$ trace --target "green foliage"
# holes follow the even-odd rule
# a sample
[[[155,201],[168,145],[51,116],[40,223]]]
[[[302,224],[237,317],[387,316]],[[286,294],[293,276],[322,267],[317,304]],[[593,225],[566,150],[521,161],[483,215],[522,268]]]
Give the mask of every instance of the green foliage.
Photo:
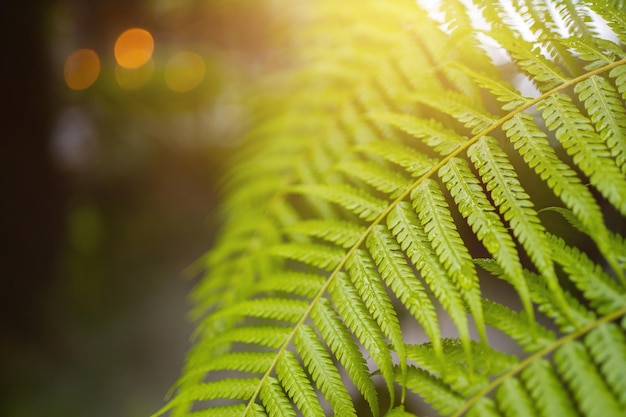
[[[412,1],[320,1],[280,3],[295,27],[288,48],[292,58],[281,73],[261,82],[249,103],[253,119],[246,143],[226,179],[222,235],[206,258],[206,273],[193,293],[199,325],[186,367],[170,402],[157,415],[170,412],[172,416],[363,416],[414,417],[417,396],[443,416],[619,416],[626,407],[626,240],[623,235],[626,212],[626,16],[623,1],[520,1],[510,6],[482,0],[474,3],[491,30],[474,30],[467,2],[445,0],[434,18]],[[494,44],[512,60],[506,71],[493,65],[483,48]],[[597,23],[603,18],[615,35],[601,40]],[[536,87],[529,93],[517,83],[523,77]],[[494,342],[504,335],[509,347]]]

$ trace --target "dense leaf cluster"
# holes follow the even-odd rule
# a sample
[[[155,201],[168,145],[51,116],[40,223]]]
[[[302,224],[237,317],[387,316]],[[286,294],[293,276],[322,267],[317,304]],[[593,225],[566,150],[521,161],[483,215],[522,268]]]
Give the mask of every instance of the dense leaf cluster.
[[[221,237],[205,259],[206,273],[193,293],[198,327],[185,370],[170,401],[161,412],[176,416],[413,416],[418,396],[443,416],[621,416],[626,408],[626,240],[623,235],[626,200],[626,6],[623,1],[539,0],[504,2],[442,0],[438,14],[422,9],[414,1],[321,1],[285,2],[283,10],[296,24],[289,48],[293,60],[283,73],[261,82],[250,105],[255,115],[254,126],[227,179]],[[505,334],[519,349],[512,355],[492,341]],[[511,58],[507,66],[495,66],[486,51]],[[477,15],[488,30],[474,29]],[[491,291],[494,281],[509,291]]]

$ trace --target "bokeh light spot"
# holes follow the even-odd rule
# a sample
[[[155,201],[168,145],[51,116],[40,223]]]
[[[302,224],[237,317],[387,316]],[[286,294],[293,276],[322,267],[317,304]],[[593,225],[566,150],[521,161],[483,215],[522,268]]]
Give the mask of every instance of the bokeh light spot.
[[[125,68],[119,65],[116,66],[115,73],[116,80],[119,86],[127,90],[135,90],[140,88],[149,82],[154,72],[154,63],[152,59],[143,65],[137,68]]]
[[[91,49],[78,49],[68,56],[64,66],[64,79],[69,88],[73,90],[84,90],[91,86],[98,78],[100,71],[100,60],[96,52]]]
[[[198,86],[202,81],[205,75],[206,67],[204,60],[199,54],[192,52],[179,52],[171,57],[166,64],[164,71],[164,75],[166,84],[170,89],[176,92],[187,92],[192,90]]]
[[[154,41],[152,35],[146,30],[138,28],[132,28],[120,34],[115,43],[114,51],[116,60],[119,66],[130,69],[141,67],[149,61],[152,56],[154,48]]]

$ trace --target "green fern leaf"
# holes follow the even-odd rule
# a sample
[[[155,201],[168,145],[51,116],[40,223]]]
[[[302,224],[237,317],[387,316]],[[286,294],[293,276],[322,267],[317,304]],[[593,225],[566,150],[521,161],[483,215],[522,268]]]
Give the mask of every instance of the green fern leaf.
[[[222,231],[215,240],[214,249],[195,264],[193,271],[204,274],[191,294],[197,326],[183,375],[177,382],[173,398],[158,414],[172,417],[233,416],[337,416],[410,417],[420,398],[442,416],[492,417],[511,416],[618,416],[626,407],[626,241],[622,224],[626,215],[626,34],[625,1],[563,0],[532,1],[444,0],[427,11],[413,0],[359,2],[320,0],[313,2],[266,2],[286,37],[263,53],[253,77],[242,76],[240,103],[247,115],[243,144],[222,184],[224,197],[219,214]],[[602,19],[614,33],[604,35]],[[495,344],[502,338],[513,350]]]
[[[402,167],[414,177],[418,177],[428,172],[435,165],[437,161],[433,160],[414,150],[405,146],[391,142],[383,142],[377,141],[361,147],[359,149],[364,152],[379,156]]]
[[[236,405],[226,406],[220,406],[212,408],[205,409],[200,411],[192,412],[186,414],[190,417],[238,417],[242,415],[245,411],[245,405],[241,404]],[[251,415],[253,417],[267,417],[265,410],[261,405],[255,405]]]
[[[195,366],[180,379],[177,384],[182,385],[188,380],[196,377],[199,375],[204,375],[210,372],[223,370],[238,371],[249,373],[263,374],[269,369],[275,356],[270,352],[235,352],[233,353],[228,353],[214,357],[210,363],[201,363]]]
[[[398,355],[401,364],[406,362],[406,354],[404,351],[404,343],[401,336],[402,333],[397,315],[376,268],[374,262],[366,251],[362,250],[357,250],[349,260],[346,265],[348,270],[348,274],[353,284],[371,315],[378,324],[383,333],[391,343],[394,350]]]
[[[439,122],[433,119],[427,120],[421,120],[413,116],[406,114],[382,113],[373,113],[369,115],[375,120],[385,122],[421,140],[439,154],[444,156],[450,154],[461,146],[468,138],[458,136],[456,132],[446,128]]]
[[[621,169],[622,173],[626,175],[626,110],[617,93],[607,80],[599,76],[593,76],[576,85],[575,92],[579,94],[580,98],[583,102],[591,119],[600,135],[609,148],[612,156],[616,163]]]
[[[552,344],[555,338],[555,334],[536,323],[529,321],[527,316],[523,313],[517,313],[498,303],[487,300],[483,300],[483,307],[486,323],[491,326],[500,330],[516,341],[522,347],[529,352],[536,352]]]
[[[409,413],[404,410],[404,407],[400,406],[393,409],[388,412],[384,417],[417,417],[416,415]]]
[[[578,405],[585,415],[592,417],[610,416],[610,417],[623,415],[623,410],[606,385],[592,361],[588,353],[582,344],[577,342],[571,342],[560,348],[555,354],[555,360],[557,367],[563,378],[567,383]]]
[[[549,235],[554,252],[554,258],[563,268],[568,275],[569,279],[585,294],[585,297],[594,308],[601,314],[606,314],[620,309],[626,307],[626,291],[614,280],[605,274],[601,266],[594,263],[582,252],[575,248],[569,246],[560,238]]]
[[[439,170],[439,174],[454,199],[461,214],[465,218],[475,234],[489,252],[501,266],[507,275],[508,281],[515,287],[531,320],[534,316],[532,304],[527,286],[523,276],[522,266],[513,240],[483,191],[481,183],[471,172],[469,166],[464,160],[453,158]]]
[[[573,38],[561,39],[560,43],[574,50],[578,55],[579,59],[590,62],[584,68],[589,71],[592,71],[603,67],[615,61],[616,57],[626,57],[623,51],[614,43],[608,40],[598,38],[593,40],[581,38],[571,37]]]
[[[440,342],[441,335],[435,308],[421,283],[414,279],[413,272],[406,262],[400,247],[387,229],[383,226],[379,225],[372,231],[367,240],[367,246],[377,265],[380,273],[386,283],[418,322],[432,341],[436,353],[442,355],[443,351]]]
[[[611,70],[609,75],[614,78],[619,92],[621,93],[623,99],[626,99],[626,65],[621,65]]]
[[[414,96],[414,99],[453,117],[462,123],[469,129],[472,134],[476,134],[493,124],[497,119],[482,108],[481,104],[472,100],[461,94],[449,92],[444,96],[433,96],[422,94]]]
[[[469,148],[468,154],[486,185],[495,204],[504,218],[511,225],[513,232],[548,283],[548,287],[553,291],[558,292],[559,287],[552,263],[550,246],[544,235],[545,230],[541,223],[529,197],[517,179],[515,172],[506,155],[492,138],[483,138]]]
[[[321,299],[312,312],[311,317],[316,326],[319,330],[322,337],[335,356],[343,366],[350,378],[361,393],[369,405],[373,415],[378,417],[379,413],[379,406],[376,388],[371,379],[366,362],[359,350],[350,333],[326,299]]]
[[[622,44],[626,44],[626,14],[624,13],[625,5],[623,0],[610,1],[596,0],[591,0],[588,5],[605,20],[621,42]]]
[[[300,233],[309,236],[315,236],[336,244],[345,248],[350,248],[357,242],[365,229],[357,224],[345,221],[333,219],[314,219],[300,222],[288,227],[287,230],[294,233]]]
[[[232,306],[218,311],[205,319],[205,321],[214,321],[228,316],[243,317],[245,316],[250,317],[263,318],[290,322],[295,323],[300,319],[308,306],[308,302],[286,298],[262,298],[260,299],[243,301]]]
[[[464,401],[463,397],[456,393],[449,387],[434,376],[420,368],[411,366],[408,368],[405,385],[411,391],[417,393],[443,415],[449,415],[462,406]]]
[[[268,378],[262,384],[260,393],[260,397],[266,409],[270,415],[280,417],[295,417],[296,415],[288,399],[275,378]]]
[[[588,119],[579,112],[568,95],[560,94],[555,94],[538,105],[538,109],[543,109],[543,116],[549,129],[555,131],[557,138],[582,172],[589,177],[590,181],[622,214],[626,215],[626,180],[623,174],[611,159],[609,150],[590,124]]]
[[[329,292],[340,315],[346,325],[358,339],[368,353],[379,368],[389,387],[389,392],[393,394],[394,390],[393,386],[394,376],[393,365],[390,348],[384,340],[384,334],[375,320],[371,315],[356,289],[348,277],[343,273],[339,273],[332,282],[329,288]]]
[[[570,208],[590,232],[600,247],[604,248],[608,251],[608,243],[606,239],[606,229],[601,211],[589,189],[582,184],[575,171],[557,157],[556,153],[549,144],[546,134],[540,130],[530,114],[524,113],[519,113],[503,124],[503,128],[515,147],[523,157],[525,161],[542,179],[546,181],[553,193],[562,200],[565,205]]]
[[[503,415],[507,417],[518,417],[533,416],[537,415],[531,399],[528,393],[522,384],[516,378],[511,378],[504,381],[503,383],[496,392],[496,399],[498,402],[499,408],[503,411]]]
[[[623,331],[615,324],[609,323],[592,330],[585,338],[585,344],[594,361],[601,371],[607,384],[619,403],[622,409],[626,409],[626,381],[623,376],[626,369],[626,338]]]
[[[433,180],[427,179],[414,189],[411,195],[414,207],[426,234],[441,262],[461,291],[473,315],[480,337],[486,341],[486,335],[480,302],[480,293],[477,274],[466,246],[458,233],[444,197],[439,187]]]
[[[276,371],[278,379],[286,392],[305,417],[324,417],[324,412],[318,400],[317,396],[296,356],[290,351],[284,351],[280,357],[276,366]]]
[[[276,349],[280,347],[288,337],[290,332],[290,327],[286,326],[265,326],[258,325],[254,326],[243,326],[232,329],[217,335],[210,340],[208,346],[203,346],[206,348],[222,345],[227,345],[231,343],[242,343],[267,347]]]
[[[388,216],[388,226],[396,238],[402,249],[420,272],[423,278],[432,292],[449,314],[456,326],[462,341],[469,341],[469,330],[465,307],[459,291],[437,256],[429,241],[426,233],[420,223],[415,212],[408,203],[404,202],[397,205],[395,209]],[[470,353],[469,343],[466,342],[466,352]]]
[[[546,360],[540,360],[530,365],[522,372],[521,377],[535,405],[539,412],[538,415],[542,417],[546,417],[558,415],[564,416],[577,415],[577,412],[570,396],[551,363]]]
[[[332,186],[320,185],[313,185],[293,187],[292,191],[308,195],[322,198],[330,202],[336,203],[360,217],[369,221],[373,220],[380,215],[386,206],[385,202],[368,194],[361,190],[344,184]]]
[[[307,325],[303,325],[298,328],[294,342],[297,352],[301,357],[311,376],[320,390],[328,400],[332,408],[337,415],[349,417],[352,416],[356,417],[356,412],[354,408],[348,392],[342,382],[340,375],[334,365],[331,358],[326,349],[319,340],[313,329]]]
[[[175,397],[170,403],[155,415],[159,415],[171,408],[182,403],[190,403],[193,401],[205,401],[217,399],[232,399],[247,400],[253,395],[260,382],[259,378],[249,378],[245,379],[224,379],[219,381],[199,384],[189,388]]]
[[[311,244],[291,243],[274,246],[270,249],[271,253],[284,258],[296,260],[309,265],[326,270],[332,270],[340,263],[344,253],[342,249],[319,244]]]
[[[281,275],[277,274],[269,281],[264,281],[258,284],[255,290],[259,293],[265,292],[271,295],[277,292],[281,292],[285,294],[291,294],[309,298],[313,298],[319,291],[325,283],[325,278],[319,275],[303,273],[301,272],[290,271]]]
[[[388,170],[387,168],[363,161],[352,160],[340,163],[337,169],[351,176],[359,179],[372,186],[376,189],[386,194],[391,198],[396,198],[408,187],[409,183],[408,179],[398,172]]]

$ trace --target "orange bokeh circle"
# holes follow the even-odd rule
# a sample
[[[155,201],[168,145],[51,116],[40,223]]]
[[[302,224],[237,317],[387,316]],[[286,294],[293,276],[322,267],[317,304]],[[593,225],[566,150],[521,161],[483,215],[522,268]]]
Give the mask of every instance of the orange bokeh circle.
[[[148,62],[152,56],[154,48],[154,41],[152,35],[147,30],[139,28],[133,28],[127,30],[120,34],[115,43],[114,52],[118,65],[124,68],[131,69],[140,67]]]
[[[96,52],[91,49],[79,49],[71,53],[66,60],[64,67],[64,79],[69,88],[73,90],[84,90],[91,86],[98,78],[100,71],[100,60]]]

